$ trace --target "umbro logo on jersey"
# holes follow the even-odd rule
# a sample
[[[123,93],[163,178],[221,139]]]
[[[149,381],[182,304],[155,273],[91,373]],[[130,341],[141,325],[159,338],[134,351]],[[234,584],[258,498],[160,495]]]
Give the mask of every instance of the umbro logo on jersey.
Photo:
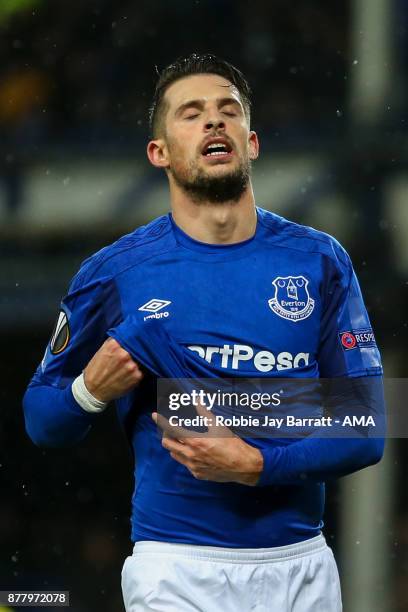
[[[152,313],[156,313],[161,310],[165,307],[172,303],[169,301],[154,298],[150,300],[147,303],[140,307],[139,308],[138,310]]]
[[[267,301],[272,311],[280,317],[291,321],[296,322],[306,319],[312,314],[315,306],[315,302],[311,297],[308,290],[309,281],[303,276],[289,276],[285,277],[278,277],[273,280],[272,284],[275,288],[275,296]]]
[[[161,312],[163,308],[171,304],[171,301],[158,299],[157,298],[153,298],[146,303],[137,310],[150,313],[149,315],[144,317],[144,321],[154,318],[157,319],[165,318],[169,316],[169,312],[167,311]]]

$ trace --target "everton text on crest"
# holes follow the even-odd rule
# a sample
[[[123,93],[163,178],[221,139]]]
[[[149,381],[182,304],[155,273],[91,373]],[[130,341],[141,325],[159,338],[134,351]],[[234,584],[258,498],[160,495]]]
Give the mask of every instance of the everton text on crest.
[[[287,277],[278,277],[273,280],[272,284],[275,288],[275,296],[268,301],[269,306],[274,313],[283,318],[295,322],[302,321],[310,316],[314,310],[315,302],[310,296],[308,290],[309,281],[303,276],[289,276]]]

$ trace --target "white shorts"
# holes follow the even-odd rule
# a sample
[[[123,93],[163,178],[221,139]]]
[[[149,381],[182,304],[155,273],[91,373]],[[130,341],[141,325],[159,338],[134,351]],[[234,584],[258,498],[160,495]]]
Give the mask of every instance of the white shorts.
[[[126,612],[266,612],[341,612],[342,608],[339,577],[336,564],[331,549],[326,545],[325,538],[321,535],[304,542],[281,547],[261,549],[234,549],[143,541],[135,543],[133,555],[126,559],[122,573],[122,588]]]

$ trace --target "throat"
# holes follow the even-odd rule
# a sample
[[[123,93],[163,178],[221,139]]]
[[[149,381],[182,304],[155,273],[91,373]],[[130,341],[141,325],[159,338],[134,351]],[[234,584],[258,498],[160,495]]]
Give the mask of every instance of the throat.
[[[173,218],[175,222],[187,235],[196,240],[209,244],[227,245],[242,242],[253,237],[255,233],[257,221],[256,212],[254,205],[243,208],[234,206],[228,207],[224,205],[219,207],[215,206],[206,208],[199,208],[200,215],[187,216],[184,209],[184,214],[179,215],[176,210],[173,210]]]

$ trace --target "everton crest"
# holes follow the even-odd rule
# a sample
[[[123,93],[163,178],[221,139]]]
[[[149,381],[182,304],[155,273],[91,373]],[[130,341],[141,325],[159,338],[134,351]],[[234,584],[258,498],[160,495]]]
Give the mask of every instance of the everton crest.
[[[308,289],[309,281],[303,276],[290,276],[286,277],[278,277],[273,280],[272,284],[275,288],[275,296],[268,301],[269,306],[273,312],[282,318],[295,322],[301,321],[309,317],[312,313],[315,306],[315,302],[310,296]]]

